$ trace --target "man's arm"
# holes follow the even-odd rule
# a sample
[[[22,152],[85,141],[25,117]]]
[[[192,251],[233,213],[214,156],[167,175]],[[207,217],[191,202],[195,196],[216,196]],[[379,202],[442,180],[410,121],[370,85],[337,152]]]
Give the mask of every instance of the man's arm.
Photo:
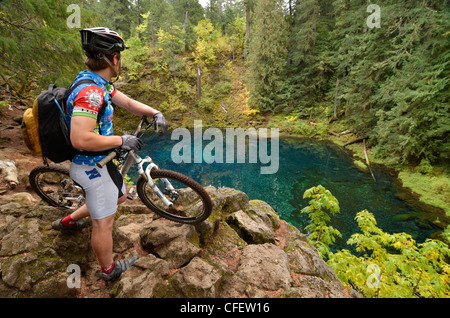
[[[117,91],[112,98],[112,102],[118,106],[123,108],[127,110],[131,113],[135,115],[141,116],[152,117],[158,112],[160,112],[149,106],[130,98],[124,94],[119,91]]]
[[[150,117],[154,117],[156,122],[156,128],[160,135],[166,134],[168,128],[168,124],[166,120],[160,111],[156,110],[153,108],[128,97],[122,93],[116,90],[116,92],[112,98],[112,102],[118,106],[127,109],[131,113],[135,115]]]
[[[107,136],[99,135],[93,132],[96,125],[96,119],[90,117],[82,116],[73,116],[71,120],[70,138],[74,148],[89,151],[101,151],[119,147],[122,146],[122,138],[119,136]]]

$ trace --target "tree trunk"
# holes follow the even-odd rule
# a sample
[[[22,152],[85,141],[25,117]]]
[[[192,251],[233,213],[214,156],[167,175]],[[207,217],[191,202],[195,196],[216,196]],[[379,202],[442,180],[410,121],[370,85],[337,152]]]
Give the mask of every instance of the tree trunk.
[[[374,181],[376,182],[376,179],[372,171],[369,159],[367,152],[366,146],[365,139],[363,140],[364,146],[364,151],[366,162],[366,163]]]
[[[246,43],[248,43],[250,39],[250,7],[247,1],[246,1],[245,5],[246,5],[246,38]]]
[[[152,13],[150,13],[151,21],[151,26],[152,42],[152,46],[155,47],[156,45],[155,27],[154,24],[154,17]]]
[[[202,66],[198,65],[197,72],[197,95],[199,102],[201,99],[201,67]]]
[[[187,38],[187,34],[186,27],[189,19],[188,14],[189,16],[189,11],[186,11],[185,16],[185,18],[184,23],[182,29],[183,27],[183,32],[185,35],[185,52],[189,51],[188,50]]]
[[[366,138],[358,138],[352,141],[350,141],[343,145],[343,147],[345,147],[352,144],[361,142]]]
[[[338,118],[337,113],[337,100],[338,92],[339,82],[339,78],[337,78],[335,93],[334,111],[334,118],[336,119]]]

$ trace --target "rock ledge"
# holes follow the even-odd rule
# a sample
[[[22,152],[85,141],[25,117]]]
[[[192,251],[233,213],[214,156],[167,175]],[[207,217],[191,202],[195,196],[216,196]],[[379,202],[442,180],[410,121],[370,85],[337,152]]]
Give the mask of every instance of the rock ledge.
[[[77,234],[63,234],[51,229],[51,221],[66,215],[68,211],[20,200],[1,204],[0,212],[0,297],[87,297],[120,298],[141,297],[145,298],[182,297],[286,297],[290,298],[311,297],[349,297],[348,293],[332,270],[320,257],[316,249],[307,242],[306,237],[295,228],[279,218],[277,214],[267,203],[257,200],[249,200],[246,194],[235,189],[206,187],[214,202],[214,209],[210,218],[197,227],[175,223],[158,217],[149,211],[145,206],[126,204],[119,207],[113,232],[115,259],[137,255],[140,259],[116,281],[107,283],[99,278],[100,269],[89,243],[90,226]],[[68,268],[78,268],[81,274],[77,285],[76,271],[67,272]]]

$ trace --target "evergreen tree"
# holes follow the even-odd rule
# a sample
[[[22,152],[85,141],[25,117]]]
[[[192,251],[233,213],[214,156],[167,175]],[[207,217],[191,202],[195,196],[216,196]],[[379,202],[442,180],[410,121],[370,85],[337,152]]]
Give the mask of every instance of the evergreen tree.
[[[197,0],[174,0],[174,9],[177,21],[182,22],[182,27],[184,34],[185,50],[190,50],[195,43],[196,37],[194,29],[198,22],[204,18],[204,9]]]
[[[378,155],[391,157],[394,162],[419,162],[423,158],[432,158],[448,156],[449,146],[447,139],[449,134],[448,81],[449,68],[448,63],[448,50],[449,42],[446,38],[448,34],[449,18],[448,11],[442,3],[392,0],[383,2],[380,7],[381,22],[378,27],[370,27],[368,4],[355,0],[347,1],[334,1],[335,25],[332,33],[333,43],[331,58],[335,71],[329,86],[329,96],[336,96],[340,115],[345,114],[346,123],[364,136],[369,138],[369,145],[375,146]],[[333,80],[340,84],[334,87],[331,85]]]
[[[221,10],[220,6],[222,2],[223,1],[217,0],[209,0],[207,5],[205,9],[205,17],[213,23],[213,25],[220,25],[221,15]]]
[[[37,83],[37,91],[46,88],[48,84],[53,83],[66,86],[70,84],[74,77],[84,65],[84,56],[81,48],[80,35],[77,28],[68,27],[67,21],[72,13],[66,9],[74,2],[67,0],[29,0],[19,1],[0,1],[0,79],[15,89],[16,94],[21,94],[19,85],[26,91],[33,81]],[[99,18],[80,4],[80,24],[84,27],[94,26]]]
[[[222,36],[228,35],[232,35],[232,26],[233,22],[236,18],[240,16],[244,16],[244,12],[245,10],[243,1],[229,0],[210,0],[205,10],[206,19],[207,18],[211,21],[216,28],[221,30]]]
[[[329,79],[332,73],[332,69],[329,54],[330,28],[331,30],[333,20],[328,14],[330,1],[307,0],[300,0],[290,5],[291,17],[291,24],[289,50],[289,63],[288,67],[289,75],[290,99],[289,106],[284,110],[288,112],[292,111],[298,116],[309,115],[309,109],[321,101],[326,93]]]
[[[147,0],[142,3],[142,11],[145,16],[141,22],[140,32],[145,34],[143,35],[144,44],[150,44],[156,47],[157,41],[157,32],[162,28],[167,32],[168,25],[175,24],[175,13],[171,4],[166,0]]]
[[[286,98],[285,93],[285,72],[287,61],[287,25],[285,20],[282,6],[284,1],[278,0],[259,0],[256,5],[253,30],[249,47],[248,65],[249,69],[248,85],[250,89],[250,103],[263,111],[271,111],[275,112],[283,109]]]
[[[375,114],[377,123],[373,132],[376,149],[380,156],[398,159],[402,162],[411,162],[418,163],[425,158],[431,160],[437,159],[446,160],[450,153],[450,144],[448,139],[450,131],[450,109],[449,105],[450,95],[450,55],[449,50],[450,46],[449,35],[450,21],[447,9],[439,2],[417,3],[393,4],[386,9],[397,9],[397,15],[390,17],[387,11],[387,17],[392,22],[386,26],[385,36],[390,34],[392,49],[388,58],[385,63],[391,69],[390,76],[380,83],[380,87],[373,98],[380,102]]]
[[[145,13],[141,1],[137,1],[138,9],[135,5],[135,1],[129,0],[100,0],[92,3],[92,9],[103,16],[102,26],[110,28],[114,30],[126,38],[130,37],[132,32],[140,22],[140,14]]]

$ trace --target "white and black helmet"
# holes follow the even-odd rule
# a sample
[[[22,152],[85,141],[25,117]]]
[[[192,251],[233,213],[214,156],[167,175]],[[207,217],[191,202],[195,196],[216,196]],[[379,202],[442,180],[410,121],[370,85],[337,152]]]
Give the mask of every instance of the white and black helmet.
[[[90,53],[97,54],[97,53],[110,54],[122,51],[129,48],[125,44],[123,38],[116,32],[104,27],[98,27],[85,29],[80,30],[81,36],[82,46],[83,50]]]

